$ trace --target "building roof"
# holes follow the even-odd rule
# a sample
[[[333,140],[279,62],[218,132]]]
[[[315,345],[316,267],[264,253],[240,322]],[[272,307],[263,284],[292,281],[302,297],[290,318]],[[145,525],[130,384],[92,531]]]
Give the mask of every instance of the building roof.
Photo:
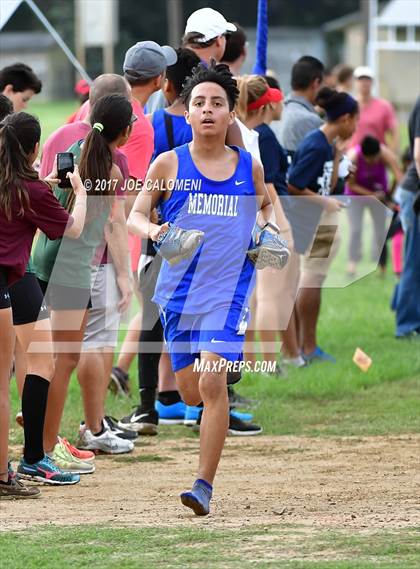
[[[381,1],[378,7],[379,15],[376,23],[380,26],[420,26],[420,4],[419,0],[388,0],[383,6]],[[362,23],[363,17],[362,12],[358,11],[346,15],[326,23],[322,27],[324,32],[330,32],[341,31],[352,25]]]
[[[378,26],[420,26],[420,3],[416,0],[391,0],[384,8],[377,20]]]

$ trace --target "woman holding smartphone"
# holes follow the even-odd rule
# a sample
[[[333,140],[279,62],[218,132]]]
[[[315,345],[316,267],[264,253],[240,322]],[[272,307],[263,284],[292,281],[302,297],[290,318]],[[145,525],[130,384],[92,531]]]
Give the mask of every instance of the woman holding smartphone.
[[[17,297],[10,293],[10,287],[24,277],[36,229],[41,229],[53,240],[65,235],[75,240],[82,233],[86,212],[86,191],[77,172],[69,175],[75,195],[71,215],[62,207],[54,196],[48,183],[39,179],[33,165],[38,154],[41,131],[38,119],[26,113],[21,112],[7,116],[0,125],[0,498],[30,498],[39,496],[39,489],[25,487],[16,479],[8,461],[9,395],[9,381],[13,360],[14,337],[13,326],[14,321],[17,338],[24,351],[28,352],[27,369],[22,396],[22,411],[24,419],[24,455],[18,467],[18,478],[27,478],[26,471],[31,473],[30,479],[52,484],[73,484],[79,481],[79,476],[62,472],[44,453],[43,442],[43,428],[49,388],[54,368],[50,323],[48,317],[38,321],[28,302],[21,305]],[[34,305],[42,305],[42,294],[35,279],[25,292]],[[42,353],[31,352],[28,348],[33,341],[41,342]]]
[[[105,247],[104,235],[112,218],[112,207],[118,190],[124,186],[124,179],[120,169],[114,161],[114,151],[128,141],[135,118],[130,101],[125,96],[113,94],[101,97],[92,108],[90,118],[92,129],[84,141],[70,147],[79,162],[80,174],[84,183],[91,188],[87,209],[86,224],[80,237],[75,243],[64,237],[60,242],[49,239],[48,235],[40,235],[34,254],[34,263],[52,313],[52,325],[55,350],[55,371],[48,400],[44,436],[44,446],[47,452],[53,453],[56,446],[71,373],[75,370],[79,361],[90,303],[92,270],[95,258],[102,256],[103,250],[98,252],[99,245]],[[69,210],[73,205],[74,195],[66,189],[57,188],[55,193],[61,203]],[[86,432],[86,437],[97,437],[94,442],[109,435],[103,424],[98,432]],[[120,439],[118,452],[128,452],[134,448],[132,441]],[[98,446],[85,441],[84,450],[97,449]]]

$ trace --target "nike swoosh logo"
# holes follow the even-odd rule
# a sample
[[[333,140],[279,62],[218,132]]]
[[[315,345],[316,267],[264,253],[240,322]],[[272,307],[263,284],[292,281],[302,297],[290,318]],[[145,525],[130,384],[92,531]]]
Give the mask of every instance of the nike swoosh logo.
[[[223,341],[214,339],[213,337],[210,342],[213,343],[226,343]]]
[[[149,415],[146,413],[147,414],[135,415],[130,418],[130,423],[132,423],[136,422],[140,419]]]
[[[241,181],[235,180],[235,185],[237,186],[241,185],[245,183],[245,181]]]

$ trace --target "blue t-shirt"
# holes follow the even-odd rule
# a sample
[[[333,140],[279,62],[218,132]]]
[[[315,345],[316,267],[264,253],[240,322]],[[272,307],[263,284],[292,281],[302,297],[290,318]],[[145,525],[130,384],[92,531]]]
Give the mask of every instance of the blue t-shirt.
[[[233,147],[238,154],[238,163],[234,173],[228,180],[216,181],[208,178],[199,171],[190,155],[189,144],[174,148],[178,158],[178,170],[169,199],[160,203],[163,222],[170,222],[184,229],[197,229],[204,232],[204,242],[192,259],[186,259],[174,265],[170,265],[166,260],[162,262],[153,301],[172,311],[187,314],[202,314],[223,308],[236,307],[241,309],[247,305],[247,301],[254,285],[254,267],[247,256],[257,212],[257,203],[252,171],[252,156],[241,148]]]
[[[330,184],[333,165],[333,148],[322,131],[318,129],[307,134],[299,145],[295,153],[292,164],[289,170],[289,183],[293,186],[300,190],[307,188],[316,193],[320,193],[328,196],[331,192]]]
[[[262,124],[254,129],[259,133],[259,148],[264,171],[265,183],[272,183],[275,187],[277,194],[281,196],[288,195],[286,179],[288,167],[288,161],[286,153],[278,141],[272,129],[266,124]]]

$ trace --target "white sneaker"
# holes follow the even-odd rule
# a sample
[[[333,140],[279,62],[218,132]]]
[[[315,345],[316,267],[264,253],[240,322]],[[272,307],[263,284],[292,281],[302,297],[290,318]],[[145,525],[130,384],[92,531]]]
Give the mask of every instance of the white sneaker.
[[[85,428],[82,433],[81,432],[77,447],[84,450],[90,450],[97,453],[100,452],[108,454],[119,454],[131,452],[134,448],[134,444],[129,440],[122,439],[117,436],[109,429],[105,429],[101,435],[95,436],[89,429]]]
[[[302,356],[297,356],[299,357],[291,358],[283,358],[282,362],[287,366],[289,366],[299,368],[306,367],[307,363]]]

